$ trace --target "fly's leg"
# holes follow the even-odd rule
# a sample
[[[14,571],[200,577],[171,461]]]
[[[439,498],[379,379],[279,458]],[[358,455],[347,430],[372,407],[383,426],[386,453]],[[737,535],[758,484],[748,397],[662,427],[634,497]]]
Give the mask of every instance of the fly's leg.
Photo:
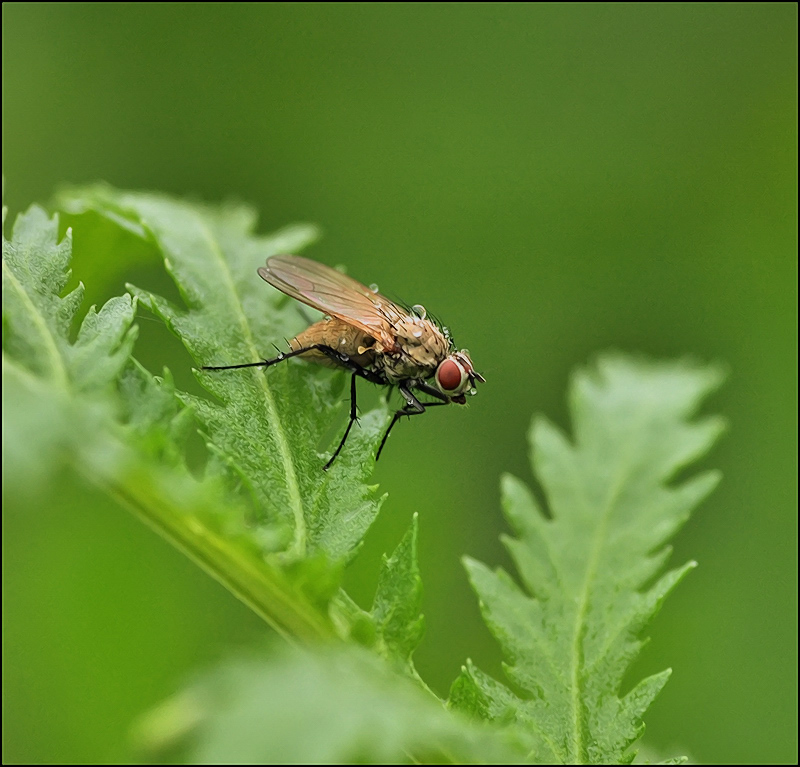
[[[203,370],[215,371],[237,369],[253,367],[269,367],[292,357],[298,356],[306,352],[314,350],[320,351],[337,363],[351,372],[351,400],[350,419],[344,434],[336,450],[322,470],[328,470],[342,449],[351,430],[353,424],[357,419],[356,392],[356,377],[360,377],[373,383],[383,385],[387,383],[384,377],[359,365],[346,355],[327,345],[316,344],[286,353],[279,353],[277,357],[259,362],[217,367],[213,366],[203,366]]]
[[[276,357],[256,362],[225,366],[203,366],[201,370],[212,371],[220,371],[256,367],[262,367],[267,368],[284,361],[311,351],[318,351],[324,354],[341,366],[349,370],[354,374],[376,384],[383,385],[387,383],[386,379],[382,376],[361,366],[346,355],[329,346],[322,344],[315,344],[310,346],[284,353],[279,353]]]
[[[254,367],[262,367],[266,368],[308,351],[315,347],[310,347],[285,353],[280,353],[275,357],[271,359],[265,359],[261,361],[252,363],[247,363],[225,366],[202,366],[201,370],[210,371],[218,371],[240,369]]]
[[[424,382],[415,382],[415,388],[440,400],[442,404],[449,404],[450,399],[436,388]],[[426,403],[426,406],[431,406],[439,403]]]
[[[333,454],[323,468],[324,472],[328,470],[336,458],[343,447],[352,427],[354,422],[358,420],[357,416],[356,393],[356,379],[357,375],[354,371],[351,376],[351,398],[350,419],[343,436],[338,446]]]
[[[437,406],[447,405],[451,402],[447,397],[437,390],[424,383],[417,383],[415,387],[424,392],[432,395],[438,397],[440,401],[429,403],[423,403],[408,389],[406,381],[397,386],[406,400],[407,405],[401,409],[395,412],[393,418],[382,439],[376,455],[376,461],[378,460],[383,449],[390,432],[399,419],[403,416],[411,416],[420,414],[425,412],[427,408]]]

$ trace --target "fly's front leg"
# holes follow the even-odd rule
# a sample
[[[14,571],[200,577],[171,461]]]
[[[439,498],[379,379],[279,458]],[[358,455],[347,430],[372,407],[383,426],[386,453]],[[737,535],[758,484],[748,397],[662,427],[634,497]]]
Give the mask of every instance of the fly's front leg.
[[[337,448],[329,460],[322,469],[326,471],[328,470],[343,447],[352,427],[353,423],[357,421],[356,386],[356,381],[357,373],[353,372],[351,376],[351,398],[350,419],[343,436]]]
[[[406,399],[407,405],[394,413],[392,420],[383,437],[376,455],[376,461],[378,460],[391,430],[397,422],[403,416],[408,416],[417,415],[425,412],[427,408],[437,406],[446,405],[451,402],[447,397],[428,385],[423,383],[417,383],[415,387],[424,392],[438,397],[440,401],[429,403],[423,403],[408,389],[408,382],[403,382],[399,384],[398,388],[402,395]]]
[[[424,382],[416,382],[415,387],[418,390],[430,395],[441,401],[441,404],[450,404],[450,399],[436,388]],[[432,406],[440,403],[426,403],[426,406]]]

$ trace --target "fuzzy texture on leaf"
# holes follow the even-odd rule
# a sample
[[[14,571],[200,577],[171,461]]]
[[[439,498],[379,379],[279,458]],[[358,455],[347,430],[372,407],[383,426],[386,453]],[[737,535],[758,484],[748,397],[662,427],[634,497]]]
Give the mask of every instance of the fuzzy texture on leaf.
[[[544,513],[529,488],[509,475],[502,482],[504,512],[517,537],[504,539],[527,593],[502,570],[492,571],[476,560],[464,560],[487,624],[505,651],[507,674],[515,689],[503,685],[468,663],[451,689],[450,705],[486,719],[507,723],[527,738],[531,760],[538,763],[583,764],[629,763],[636,754],[628,748],[643,733],[642,715],[668,679],[669,669],[643,680],[622,695],[622,678],[644,643],[639,637],[672,589],[693,566],[693,561],[659,576],[670,553],[667,542],[686,521],[690,512],[715,486],[720,475],[710,471],[670,485],[679,470],[706,453],[725,426],[716,416],[690,422],[703,397],[721,383],[721,370],[688,362],[650,363],[612,354],[601,357],[595,367],[575,375],[569,392],[574,441],[543,418],[535,419],[530,434],[533,470],[542,485],[550,515]]]

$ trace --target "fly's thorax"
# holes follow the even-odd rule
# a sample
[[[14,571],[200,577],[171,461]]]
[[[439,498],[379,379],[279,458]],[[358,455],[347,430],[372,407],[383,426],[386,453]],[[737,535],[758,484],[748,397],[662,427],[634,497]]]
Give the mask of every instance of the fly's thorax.
[[[442,360],[447,356],[450,346],[449,341],[436,324],[426,319],[410,315],[394,323],[392,328],[395,339],[394,348],[376,356],[375,366],[392,382],[407,379],[426,379],[431,377]]]
[[[361,367],[371,367],[375,356],[375,339],[350,323],[334,318],[325,318],[309,327],[290,341],[289,345],[293,351],[317,345],[328,346],[346,356]],[[341,366],[323,352],[313,349],[299,357],[330,367],[337,368]]]

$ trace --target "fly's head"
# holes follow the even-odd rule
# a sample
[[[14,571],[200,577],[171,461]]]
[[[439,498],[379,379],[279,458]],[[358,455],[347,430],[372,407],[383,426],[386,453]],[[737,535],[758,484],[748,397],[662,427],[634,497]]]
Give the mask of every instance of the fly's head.
[[[475,381],[485,382],[484,378],[474,369],[472,362],[466,349],[449,354],[437,367],[434,378],[437,388],[452,401],[464,405],[466,401],[465,393],[475,393]]]

